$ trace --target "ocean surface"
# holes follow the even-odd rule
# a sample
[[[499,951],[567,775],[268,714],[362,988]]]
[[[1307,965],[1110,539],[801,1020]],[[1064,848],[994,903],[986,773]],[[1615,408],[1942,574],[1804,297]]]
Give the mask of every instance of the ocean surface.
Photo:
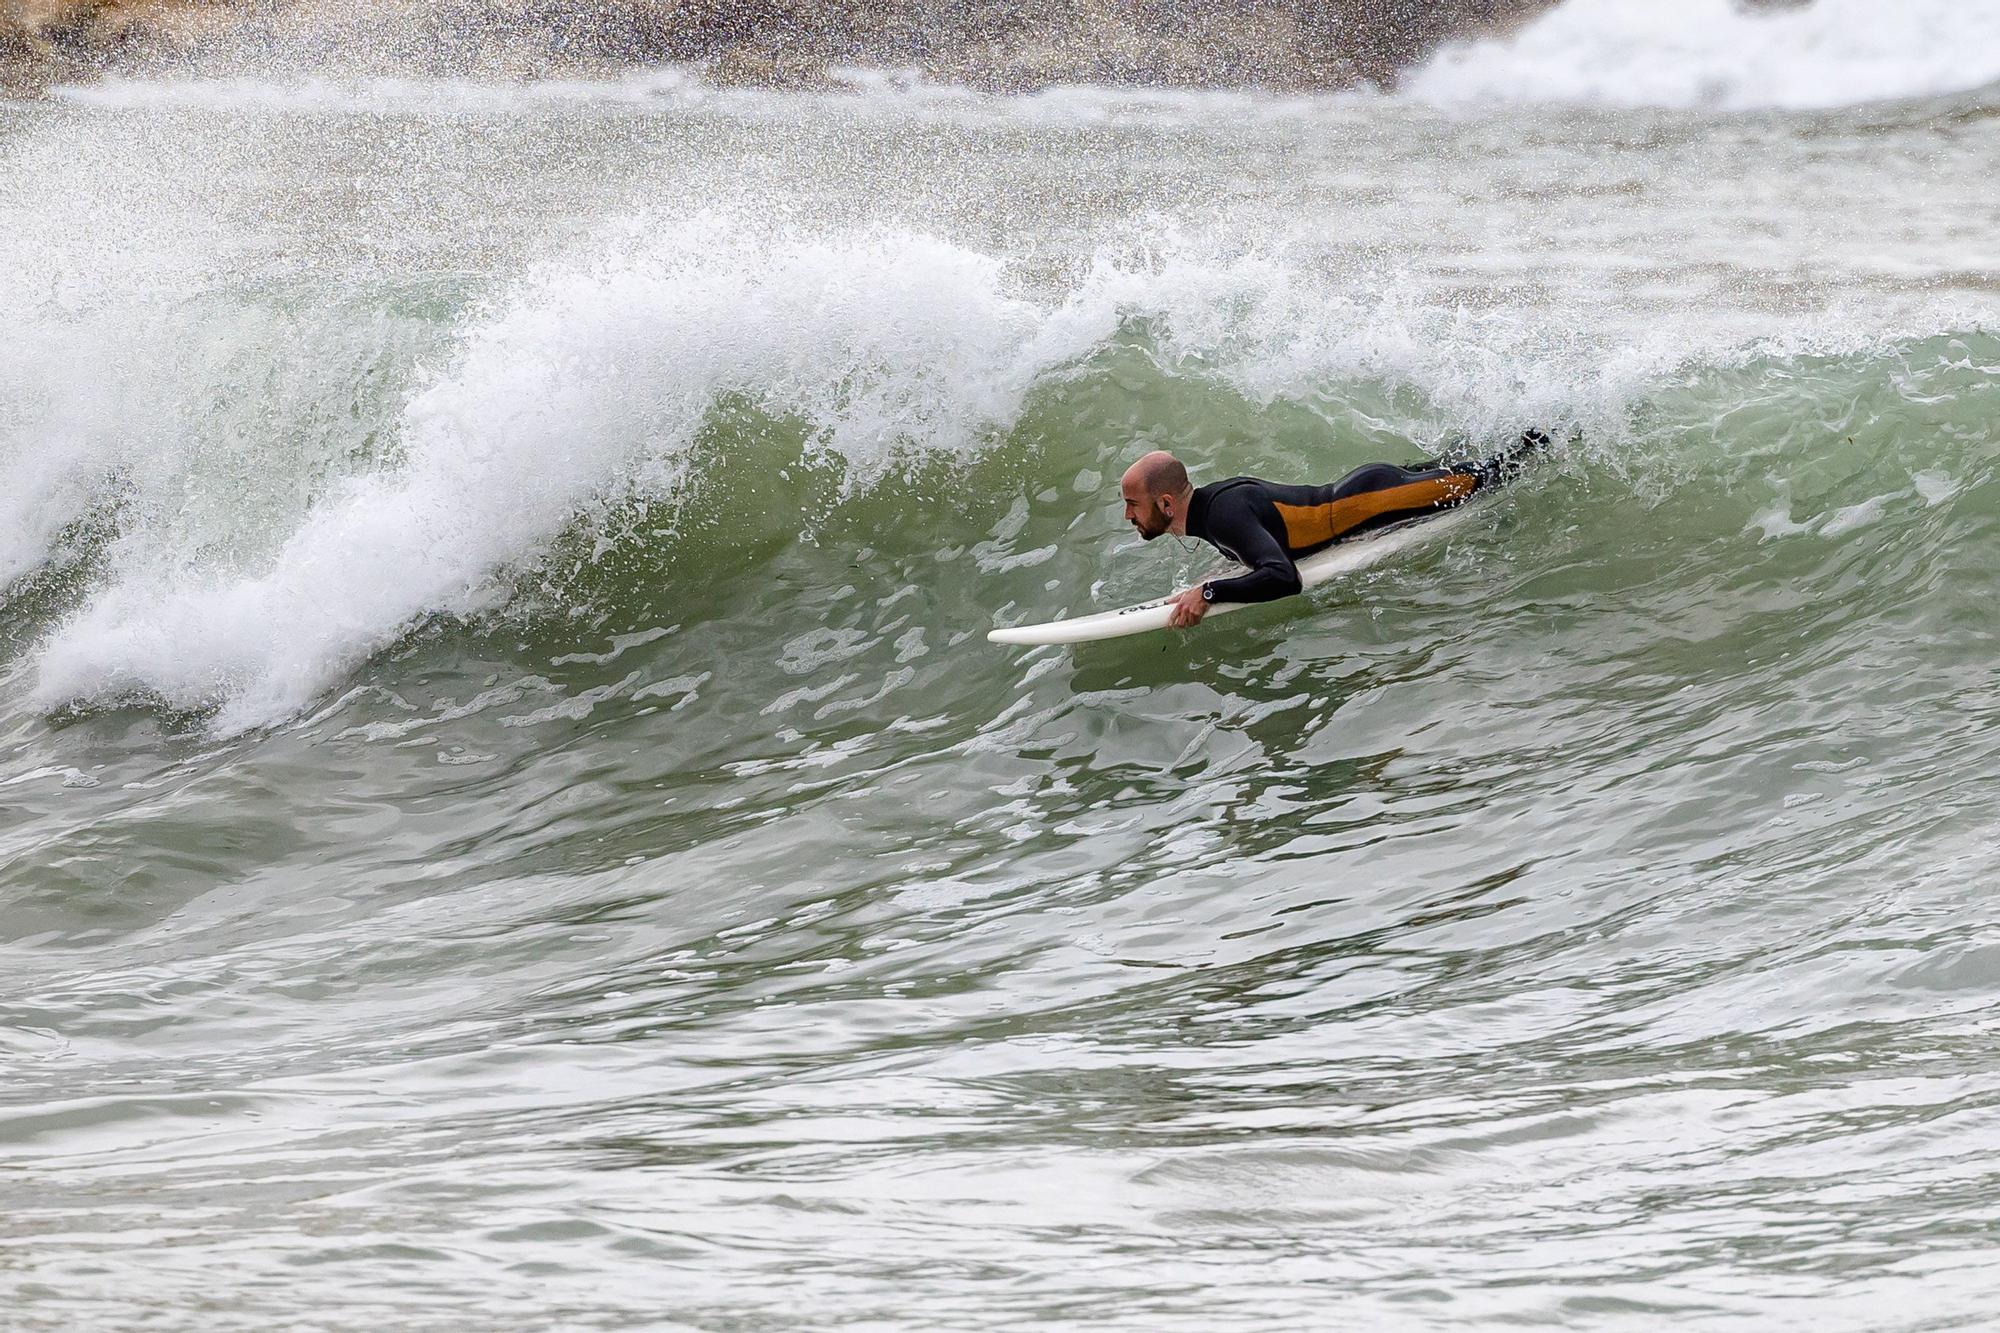
[[[1758,19],[1702,2],[1668,32],[1641,0],[1576,0],[1512,41],[1447,50],[1396,94],[1317,98],[1072,89],[1007,100],[878,75],[836,92],[713,91],[669,72],[595,85],[316,79],[112,83],[0,107],[0,1325],[10,1330],[939,1329],[1982,1328],[2000,1299],[2000,666],[2000,5],[1834,1]],[[1533,424],[1563,441],[1500,501],[1438,543],[1306,596],[1183,634],[1023,652],[984,632],[1158,595],[1209,562],[1120,523],[1117,474],[1142,449],[1174,448],[1198,473],[1322,481],[1362,462],[1500,444]]]

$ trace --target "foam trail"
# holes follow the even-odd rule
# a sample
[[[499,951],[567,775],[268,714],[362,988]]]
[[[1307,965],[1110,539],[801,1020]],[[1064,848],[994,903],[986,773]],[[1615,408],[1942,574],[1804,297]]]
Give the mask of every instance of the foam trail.
[[[931,449],[966,449],[988,424],[1010,420],[1037,373],[1089,346],[1108,330],[1044,321],[1034,306],[1005,294],[999,262],[932,240],[902,236],[796,243],[775,251],[698,223],[652,239],[639,252],[541,273],[469,332],[454,370],[414,397],[402,415],[403,467],[362,477],[312,511],[263,574],[239,579],[153,559],[126,570],[43,645],[35,697],[40,707],[137,695],[185,708],[218,708],[216,727],[233,731],[281,719],[426,613],[468,614],[490,603],[497,574],[533,553],[589,506],[631,491],[668,494],[686,474],[688,448],[716,396],[736,392],[814,424],[821,442],[861,475],[883,467],[911,440]]]
[[[1452,46],[1410,76],[1404,94],[1432,103],[1563,102],[1624,106],[1751,108],[1820,108],[1965,91],[2000,81],[2000,5],[1941,0],[1819,0],[1803,8],[1763,14],[1741,9],[1731,0],[1690,0],[1670,6],[1651,0],[1568,0],[1509,39]]]

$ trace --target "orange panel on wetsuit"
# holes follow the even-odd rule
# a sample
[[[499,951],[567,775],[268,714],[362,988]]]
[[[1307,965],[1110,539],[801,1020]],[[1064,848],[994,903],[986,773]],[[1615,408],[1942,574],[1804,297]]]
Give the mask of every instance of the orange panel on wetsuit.
[[[1274,501],[1274,507],[1284,523],[1287,547],[1295,554],[1325,545],[1375,519],[1396,513],[1414,513],[1463,500],[1477,488],[1477,478],[1467,473],[1450,473],[1445,475],[1345,496],[1325,503],[1303,506]]]

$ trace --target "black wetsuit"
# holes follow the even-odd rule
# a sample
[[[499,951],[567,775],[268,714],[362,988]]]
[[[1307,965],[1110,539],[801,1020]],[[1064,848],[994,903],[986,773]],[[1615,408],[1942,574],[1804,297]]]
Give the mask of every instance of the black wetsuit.
[[[1205,600],[1223,602],[1263,602],[1298,593],[1302,586],[1294,561],[1342,540],[1458,505],[1515,474],[1527,454],[1549,442],[1546,434],[1530,430],[1513,449],[1478,463],[1405,467],[1384,463],[1364,465],[1330,486],[1295,486],[1238,476],[1195,489],[1187,511],[1186,533],[1215,545],[1225,555],[1249,567],[1245,574],[1204,584]]]

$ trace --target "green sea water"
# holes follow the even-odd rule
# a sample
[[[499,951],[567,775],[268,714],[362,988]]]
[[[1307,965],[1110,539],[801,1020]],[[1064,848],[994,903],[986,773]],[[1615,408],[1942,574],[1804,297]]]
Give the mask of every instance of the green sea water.
[[[1815,110],[1626,109],[1073,92],[1009,101],[919,89],[726,94],[638,81],[601,90],[416,84],[128,85],[0,111],[0,1320],[20,1329],[1440,1328],[1508,1325],[1976,1328],[1993,1306],[2000,1207],[2000,934],[1989,906],[2000,751],[1993,609],[2000,597],[1999,101],[1991,90]],[[1205,480],[1245,472],[1304,482],[1532,426],[1568,442],[1442,544],[1202,630],[1065,649],[1000,650],[984,631],[1154,596],[1208,562],[1122,526],[1115,480],[1136,452],[1171,447]]]

